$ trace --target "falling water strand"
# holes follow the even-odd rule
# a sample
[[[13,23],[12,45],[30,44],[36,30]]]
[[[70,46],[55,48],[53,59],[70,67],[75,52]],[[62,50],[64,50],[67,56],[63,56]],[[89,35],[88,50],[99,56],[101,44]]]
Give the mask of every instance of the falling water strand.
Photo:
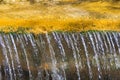
[[[95,33],[94,31],[93,36],[95,40],[95,43],[94,43],[96,50],[96,52],[98,56],[99,65],[98,63],[99,67],[100,68],[101,68],[100,71],[101,79],[102,77],[102,73],[101,70],[102,72],[102,68],[103,66],[104,68],[106,64],[105,63],[105,59],[104,57],[102,61],[102,57],[101,57],[103,54],[102,55],[103,51],[100,45],[101,45],[101,43],[98,39],[97,37],[100,35],[97,35],[96,37],[96,31]],[[103,65],[101,64],[100,63],[101,60],[104,64]],[[106,55],[102,56],[105,57],[105,56]],[[99,33],[98,32],[98,34],[99,34]],[[101,66],[102,66],[102,67],[101,67]]]
[[[31,44],[33,48],[34,54],[33,54],[36,62],[35,65],[37,69],[38,73],[38,76],[41,76],[41,73],[38,71],[40,71],[38,67],[39,65],[39,61],[40,63],[38,55],[39,51],[37,46],[36,43],[36,42],[33,35],[31,34],[28,35],[28,36],[30,40]]]
[[[27,66],[29,74],[29,80],[32,80],[32,76],[30,68],[30,66],[27,53],[23,42],[23,37],[20,35],[18,35],[21,45],[22,48],[25,55]]]
[[[59,36],[57,33],[54,32],[52,33],[55,39],[59,45],[59,49],[61,50],[61,54],[63,57],[64,59],[65,55],[65,52],[62,44]]]
[[[10,76],[10,80],[14,79],[12,78],[12,74],[10,64],[8,57],[6,46],[4,41],[2,37],[2,35],[0,35],[0,42],[2,47],[2,51],[5,58],[5,63],[4,61],[5,66],[4,64],[5,68],[4,66],[5,72],[6,77],[7,75],[7,79],[9,79]],[[8,73],[9,73],[9,74],[8,75]]]
[[[40,35],[39,38],[39,48],[41,49],[42,55],[42,57],[46,63],[47,62],[46,59],[47,61],[46,54],[46,45],[45,47],[46,43],[45,40],[44,40],[42,35]],[[44,69],[45,74],[46,74],[44,78],[46,80],[50,80],[50,76],[49,78],[50,75],[48,70],[46,69]],[[38,75],[38,78],[40,78],[40,80],[43,80],[41,76],[39,77]],[[43,66],[42,63],[41,66]],[[43,61],[43,63],[44,63],[44,62]],[[41,71],[41,73],[42,73],[42,72]]]
[[[111,45],[109,37],[107,33],[108,32],[104,32],[105,35],[107,39],[108,45],[109,43],[109,49],[110,47],[109,51],[110,49],[110,56],[111,54],[110,59],[109,61],[112,69],[112,65],[115,65],[115,59],[114,61],[113,59],[114,62],[112,62],[112,61],[113,58],[114,59],[114,56],[111,55],[115,53],[113,53],[112,44]],[[112,59],[111,59],[111,58],[112,58]]]
[[[118,34],[113,32],[112,33],[113,35],[116,43],[117,45],[118,50],[118,54],[120,54],[120,47],[119,42],[117,36],[118,38]],[[118,57],[120,57],[120,55],[117,55],[117,67],[120,68],[119,62],[120,60]]]
[[[105,37],[104,33],[101,33],[103,40],[106,50],[104,51],[109,52],[108,48]]]
[[[6,35],[6,43],[8,50],[8,51],[10,55],[12,67],[12,73],[14,76],[14,80],[16,80],[16,76],[15,67],[14,68],[15,64],[14,66],[14,61],[12,53],[12,50],[10,46],[12,45],[10,45],[11,41],[10,40],[9,41],[10,37],[9,35]]]
[[[10,56],[12,65],[11,67],[13,68],[10,68],[10,80],[13,80],[14,79],[12,75],[16,74],[15,73],[14,68],[14,64],[12,54],[12,52],[10,48],[9,42],[7,36],[9,35],[4,35],[3,37],[6,45],[8,46],[6,46],[8,50],[7,50]],[[12,71],[13,69],[13,73]],[[15,77],[15,76],[14,75],[14,77]]]
[[[22,77],[22,72],[21,74],[22,70],[20,63],[20,60],[18,54],[17,48],[12,34],[10,34],[10,37],[14,48],[16,60],[18,64],[17,65],[17,69],[19,77]]]
[[[107,44],[107,40],[105,38],[105,34],[103,33],[101,33],[105,47],[106,48],[105,52],[106,54],[106,52],[109,53],[108,45]],[[107,68],[110,72],[110,63],[106,61],[107,63]],[[106,55],[106,60],[108,58],[107,53]]]
[[[77,45],[79,45],[77,43],[77,39],[76,39],[74,34],[72,34],[72,39],[73,37],[74,44],[78,58],[78,64],[80,67],[81,70],[82,68],[82,61],[81,63],[82,60],[81,59],[80,52]],[[78,34],[77,37],[78,39]]]
[[[118,33],[118,42],[120,46],[120,33]]]
[[[58,34],[53,32],[52,35],[53,33],[54,38],[56,41],[60,50],[60,54],[62,55],[62,62],[65,63],[65,59],[66,57],[65,52],[63,46],[61,42],[61,40]],[[63,79],[64,77],[64,80],[66,80],[66,74],[64,69],[65,65],[64,63],[62,66],[63,73],[64,75]]]
[[[28,43],[28,39],[26,34],[23,34],[23,36],[26,42],[27,45]]]
[[[103,66],[105,70],[107,67],[108,66],[109,66],[106,61],[107,61],[106,58],[105,51],[103,47],[103,42],[101,38],[100,33],[97,33],[96,31],[96,36],[98,39],[97,44],[99,45],[96,45],[100,47],[98,47],[99,49],[99,50],[103,51],[101,52],[103,56],[102,55],[104,62],[103,60],[104,64]]]
[[[38,66],[41,66],[39,65],[39,57],[38,57],[38,54],[39,52],[38,52],[38,48],[39,48],[36,43],[37,43],[37,41],[35,41],[35,40],[32,34],[28,34],[28,35],[24,34],[24,39],[25,39],[27,45],[29,41],[29,40],[32,46],[33,49],[33,51],[34,52],[32,56],[34,59],[35,60],[35,63],[34,63],[35,65],[34,65],[37,70],[37,78],[35,78],[41,80],[42,77],[41,77],[41,71],[40,68]],[[34,79],[34,76],[32,75],[32,72],[29,72],[31,74],[31,76],[28,77],[31,77],[31,80],[33,80]],[[25,46],[27,48],[27,46]],[[21,37],[23,37],[21,36]],[[36,43],[35,42],[36,42]],[[27,54],[26,55],[27,55]]]
[[[32,34],[29,34],[28,36],[32,46],[34,51],[34,55],[36,58],[38,54],[38,50],[37,47],[35,43],[35,40]],[[36,64],[35,64],[36,66],[38,65]]]
[[[118,33],[118,42],[120,46],[120,33]]]
[[[112,46],[113,50],[113,57],[114,55],[116,69],[119,67],[117,67],[118,63],[117,54],[116,55],[115,45],[114,44],[110,33],[107,34],[109,35]]]
[[[66,36],[67,34],[66,33],[62,33],[68,46],[70,49],[70,44],[68,38]]]
[[[34,52],[35,55],[33,56],[37,56],[38,55],[38,51],[37,47],[35,43],[35,40],[32,34],[29,34],[28,36],[29,38],[34,51]],[[36,63],[36,65],[37,65],[37,64]]]
[[[109,38],[107,34],[107,32],[104,32],[105,35],[107,39],[108,45],[109,43],[109,49],[110,47],[109,51],[110,49],[110,53],[113,53],[111,44]]]
[[[118,48],[118,49],[120,55],[120,46],[117,36],[118,38],[118,34],[113,32],[112,33],[113,35]]]
[[[52,78],[54,80],[62,80],[60,79],[63,77],[59,76],[57,66],[56,68],[57,62],[57,61],[55,57],[55,53],[53,48],[51,44],[49,35],[46,33],[46,36],[48,44],[51,57],[52,64],[51,67],[53,73]]]
[[[76,53],[73,41],[72,40],[70,34],[68,36],[68,40],[71,42],[69,42],[71,46],[73,52],[73,56],[75,60],[75,64],[77,72],[78,80],[80,80],[80,74],[78,62]]]
[[[99,75],[99,79],[101,79],[101,75],[102,75],[100,67],[99,59],[98,58],[98,54],[95,47],[95,43],[94,43],[92,35],[88,32],[88,35],[92,44],[93,49],[95,56],[95,58],[98,70],[99,73],[98,77]]]
[[[42,67],[43,68],[42,60],[44,59],[45,61],[45,56],[42,55],[46,52],[43,52],[44,48],[43,49],[44,45],[41,45],[41,43],[39,39],[40,36],[43,36],[41,35],[39,35],[35,41],[36,41],[36,43],[37,47],[40,52],[39,53],[40,56],[37,58],[41,59],[39,60],[39,64],[38,73],[37,80],[43,80],[42,77],[43,79],[42,75],[43,77],[42,73],[47,72],[46,71],[45,68],[43,71]],[[46,77],[48,77],[47,75]],[[45,80],[47,80],[46,78]],[[44,63],[44,62],[43,61],[43,63]],[[45,74],[46,74],[47,73],[45,73]]]
[[[0,80],[2,80],[2,69],[0,65]]]
[[[92,71],[90,64],[90,62],[88,52],[86,44],[84,38],[82,34],[80,34],[81,39],[83,44],[84,49],[87,61],[87,64],[89,72],[89,76],[90,80],[92,80],[93,76]]]

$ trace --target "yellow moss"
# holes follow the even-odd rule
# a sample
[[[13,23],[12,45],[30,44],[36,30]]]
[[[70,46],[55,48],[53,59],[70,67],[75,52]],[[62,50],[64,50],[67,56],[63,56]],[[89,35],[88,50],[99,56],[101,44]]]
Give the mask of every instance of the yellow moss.
[[[116,20],[104,19],[89,19],[85,18],[77,19],[72,18],[69,18],[65,19],[25,19],[27,20],[23,19],[16,19],[12,20],[14,19],[10,20],[4,19],[0,20],[0,30],[6,32],[23,32],[21,31],[26,32],[31,32],[36,34],[49,32],[54,31],[79,31],[94,30],[105,30],[120,31],[120,20]]]
[[[112,4],[113,3],[103,2],[83,2],[83,3],[75,5],[60,5],[48,6],[50,7],[43,5],[24,5],[26,6],[18,5],[0,5],[0,31],[7,32],[16,32],[21,33],[23,32],[39,34],[40,33],[44,33],[54,31],[78,31],[97,30],[105,30],[120,31],[120,19],[112,18],[110,17],[109,19],[105,18],[104,19],[100,17],[99,19],[93,16],[91,17],[92,14],[90,15],[91,12],[95,12],[97,16],[100,13],[105,14],[103,13],[109,14],[114,14],[118,16],[119,16],[120,11],[119,10],[120,5],[116,3]],[[80,15],[83,12],[88,13],[83,17]],[[114,9],[114,8],[118,8],[119,9]],[[79,12],[80,14],[78,14]],[[75,18],[74,16],[75,14]],[[111,15],[113,16],[115,15]],[[73,16],[70,16],[71,15]]]
[[[103,14],[105,13],[109,14],[107,13],[114,14],[120,14],[119,7],[120,9],[120,3],[115,3],[107,2],[99,1],[97,2],[83,2],[82,4],[78,5],[77,6],[81,8],[81,7],[86,10],[93,12],[99,13]]]

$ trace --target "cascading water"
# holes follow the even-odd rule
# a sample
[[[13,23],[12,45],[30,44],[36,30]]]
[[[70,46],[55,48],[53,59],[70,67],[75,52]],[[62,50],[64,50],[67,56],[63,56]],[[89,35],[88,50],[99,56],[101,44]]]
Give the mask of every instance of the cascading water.
[[[120,70],[119,72],[120,66],[120,33],[118,32],[89,32],[81,33],[75,32],[77,33],[59,32],[53,32],[49,33],[36,35],[32,34],[18,34],[12,33],[8,34],[2,33],[0,35],[0,80],[119,80],[120,78]]]

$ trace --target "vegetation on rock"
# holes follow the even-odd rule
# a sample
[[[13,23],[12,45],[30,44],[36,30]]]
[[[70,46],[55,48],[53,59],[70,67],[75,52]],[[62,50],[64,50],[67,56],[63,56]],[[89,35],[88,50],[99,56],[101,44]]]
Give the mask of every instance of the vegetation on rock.
[[[39,3],[35,3],[34,5],[31,5],[27,2],[12,4],[1,4],[0,7],[0,31],[8,33],[8,32],[27,33],[34,33],[36,34],[49,32],[54,31],[74,31],[79,32],[79,31],[98,30],[105,30],[120,31],[120,4],[119,2],[115,3],[103,1],[91,2],[85,1],[87,2],[82,1],[84,2],[71,4],[72,3],[66,4],[50,4],[52,5],[47,4],[47,5]]]

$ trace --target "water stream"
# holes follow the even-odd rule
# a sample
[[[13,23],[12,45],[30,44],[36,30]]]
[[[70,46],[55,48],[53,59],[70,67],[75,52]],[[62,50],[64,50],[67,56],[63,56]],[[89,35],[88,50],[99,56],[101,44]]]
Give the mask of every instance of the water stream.
[[[87,32],[83,33],[77,32],[72,33],[68,32],[53,32],[49,33],[36,35],[32,34],[21,34],[9,33],[11,34],[0,33],[0,80],[119,80],[120,78],[120,49],[120,33],[118,32]]]

